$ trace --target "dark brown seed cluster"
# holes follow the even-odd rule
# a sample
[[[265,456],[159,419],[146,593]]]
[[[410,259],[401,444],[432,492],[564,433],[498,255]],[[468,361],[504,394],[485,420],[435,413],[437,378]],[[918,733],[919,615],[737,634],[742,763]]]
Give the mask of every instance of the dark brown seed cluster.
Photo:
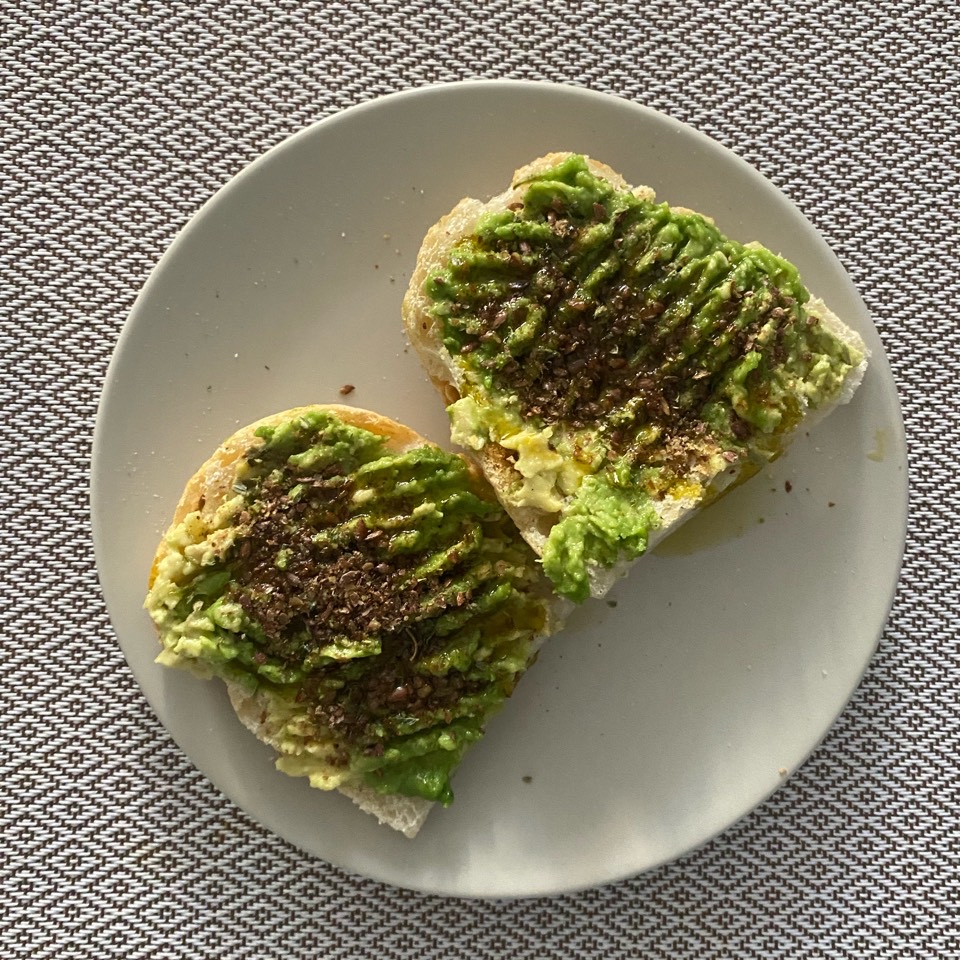
[[[546,424],[560,423],[576,429],[606,426],[610,448],[619,453],[627,449],[640,426],[657,424],[665,435],[693,429],[703,408],[717,388],[724,371],[710,360],[716,343],[726,343],[724,369],[755,347],[758,332],[772,317],[778,330],[766,349],[775,362],[784,358],[783,338],[794,315],[794,302],[777,290],[743,291],[734,289],[706,339],[691,346],[692,329],[686,303],[670,297],[650,298],[644,288],[625,281],[626,262],[598,288],[594,299],[578,299],[578,285],[570,272],[572,249],[580,232],[569,220],[548,209],[546,216],[561,244],[557,247],[545,247],[536,269],[514,251],[503,261],[508,274],[495,295],[455,307],[448,323],[457,331],[462,353],[476,353],[476,363],[518,398],[522,414]],[[511,348],[511,336],[531,316],[523,301],[532,302],[546,312],[536,338],[519,350]],[[740,312],[751,307],[750,298],[768,294],[771,304],[746,323]],[[681,260],[659,266],[658,278],[685,265]],[[749,425],[738,421],[734,430],[749,431]],[[610,420],[613,413],[619,413],[617,426]]]
[[[350,518],[351,483],[332,466],[321,475],[297,479],[303,491],[293,500],[283,484],[264,483],[255,510],[249,515],[249,531],[235,546],[240,561],[235,576],[238,602],[266,636],[265,652],[289,663],[300,663],[319,648],[340,641],[351,642],[397,630],[415,615],[432,583],[411,580],[408,572],[418,559],[415,555],[390,556],[388,535],[382,530],[368,530],[362,517]],[[318,530],[337,530],[332,541],[315,542]]]
[[[402,644],[393,655],[379,658],[376,670],[365,673],[344,688],[334,691],[320,689],[316,677],[307,678],[301,696],[314,704],[314,716],[340,740],[348,742],[362,742],[367,739],[372,740],[366,751],[372,755],[382,753],[383,739],[369,737],[370,723],[379,723],[386,726],[386,737],[402,731],[393,728],[398,718],[448,723],[456,716],[465,695],[479,692],[486,686],[486,682],[468,679],[456,671],[440,676],[425,676],[415,672],[410,662],[402,656]]]
[[[392,552],[388,532],[368,528],[362,517],[351,515],[352,482],[334,466],[314,476],[263,480],[253,505],[238,518],[246,532],[235,541],[232,597],[262,632],[254,662],[273,660],[308,669],[297,698],[310,704],[315,717],[343,743],[364,743],[372,722],[390,723],[400,716],[448,720],[465,693],[480,691],[486,682],[470,681],[453,669],[444,676],[430,676],[418,671],[418,661],[441,641],[434,638],[430,616],[471,604],[473,590],[449,588],[449,583],[462,569],[418,579],[412,572],[427,556]],[[381,654],[328,663],[329,648],[380,641]]]

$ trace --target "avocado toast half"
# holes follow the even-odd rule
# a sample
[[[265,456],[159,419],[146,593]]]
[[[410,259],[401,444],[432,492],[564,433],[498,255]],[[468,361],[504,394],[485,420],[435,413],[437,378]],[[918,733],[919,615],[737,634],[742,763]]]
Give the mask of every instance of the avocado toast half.
[[[560,594],[576,601],[603,595],[631,563],[705,504],[779,455],[792,437],[853,395],[866,369],[867,351],[861,338],[807,291],[793,266],[762,246],[726,238],[706,216],[657,202],[649,187],[632,188],[608,166],[579,154],[550,154],[516,171],[510,189],[488,201],[465,199],[428,231],[403,306],[405,328],[427,372],[448,404],[452,437],[477,461]]]
[[[278,751],[277,767],[288,774],[307,776],[314,787],[340,790],[382,821],[413,837],[434,803],[452,802],[450,779],[465,750],[482,736],[487,719],[500,707],[557,623],[558,605],[529,550],[475,468],[387,418],[363,410],[334,405],[297,408],[259,421],[231,436],[191,478],[154,560],[146,604],[163,646],[158,662],[224,680],[241,721]]]

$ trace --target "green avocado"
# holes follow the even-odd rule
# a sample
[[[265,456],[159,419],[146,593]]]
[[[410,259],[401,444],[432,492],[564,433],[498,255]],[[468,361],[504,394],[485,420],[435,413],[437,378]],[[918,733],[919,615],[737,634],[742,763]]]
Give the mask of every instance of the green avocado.
[[[451,803],[450,777],[469,745],[481,737],[486,719],[502,705],[533,657],[546,620],[536,560],[499,507],[474,480],[462,459],[427,445],[398,454],[386,450],[383,439],[318,408],[259,432],[259,441],[237,470],[236,495],[210,520],[193,513],[167,535],[168,550],[146,602],[165,646],[159,661],[218,676],[266,694],[283,756],[277,765],[288,772],[309,774],[319,787],[361,781],[377,790]]]
[[[521,185],[520,200],[481,219],[474,233],[454,244],[446,264],[426,280],[432,313],[440,325],[444,344],[460,368],[462,400],[451,407],[455,439],[479,450],[487,441],[520,451],[524,445],[516,437],[537,435],[550,440],[540,459],[554,470],[547,486],[531,479],[537,464],[517,464],[525,480],[515,505],[557,512],[542,558],[544,569],[559,592],[577,602],[588,597],[590,567],[607,567],[646,550],[647,537],[659,520],[652,504],[669,496],[698,498],[702,493],[689,483],[690,476],[708,477],[733,464],[769,462],[806,412],[838,397],[847,374],[863,359],[856,347],[840,342],[808,308],[809,295],[794,266],[757,244],[745,245],[724,236],[709,219],[615,187],[593,174],[582,156],[572,156]],[[579,468],[579,489],[552,489],[552,478],[561,476],[547,454],[554,450]]]

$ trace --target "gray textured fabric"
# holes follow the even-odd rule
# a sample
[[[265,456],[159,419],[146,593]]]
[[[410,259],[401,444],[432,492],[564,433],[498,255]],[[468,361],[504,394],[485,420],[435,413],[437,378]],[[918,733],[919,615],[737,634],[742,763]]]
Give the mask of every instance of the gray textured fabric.
[[[0,954],[3,958],[332,957],[938,957],[958,956],[957,577],[958,322],[960,20],[955,5],[910,2],[771,4],[723,0],[707,11],[673,3],[446,2],[225,3],[5,3],[0,8],[2,75],[2,435],[8,466],[0,472],[3,630]],[[687,121],[730,147],[773,179],[812,219],[852,274],[881,332],[901,388],[912,458],[913,515],[901,588],[877,657],[850,705],[820,749],[774,798],[705,848],[651,874],[575,896],[511,903],[464,902],[398,891],[342,873],[289,847],[241,813],[198,774],[165,735],[126,668],[99,597],[88,530],[87,475],[94,411],[108,359],[133,298],[167,244],[204,199],[263,150],[315,119],[373,96],[433,81],[471,77],[549,78],[618,93]]]

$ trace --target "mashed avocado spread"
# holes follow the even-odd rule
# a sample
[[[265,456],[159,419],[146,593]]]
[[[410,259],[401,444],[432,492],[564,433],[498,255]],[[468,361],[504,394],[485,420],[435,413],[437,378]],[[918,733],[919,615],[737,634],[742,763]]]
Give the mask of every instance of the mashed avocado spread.
[[[424,285],[445,344],[460,370],[460,399],[450,407],[454,440],[478,450],[491,441],[508,450],[519,478],[508,499],[515,505],[536,507],[557,516],[545,546],[542,566],[560,593],[579,602],[589,595],[589,567],[606,567],[641,554],[659,517],[653,503],[673,499],[701,499],[710,481],[725,469],[766,462],[780,453],[783,438],[809,410],[837,397],[847,374],[863,357],[833,336],[805,306],[810,298],[793,266],[759,245],[744,245],[726,237],[704,216],[672,209],[648,196],[621,191],[591,173],[583,157],[573,156],[522,185],[521,199],[504,211],[485,215],[473,234],[455,243],[444,269],[434,272]]]
[[[215,511],[196,511],[171,530],[146,605],[159,628],[164,649],[159,661],[222,677],[266,697],[269,725],[281,749],[280,768],[326,788],[360,780],[377,790],[451,803],[450,775],[468,745],[481,737],[486,718],[503,703],[534,654],[534,641],[545,625],[544,603],[535,594],[539,574],[532,554],[497,505],[480,494],[462,459],[426,445],[398,455],[385,450],[383,439],[318,410],[258,431],[260,441],[239,466],[233,495]]]

